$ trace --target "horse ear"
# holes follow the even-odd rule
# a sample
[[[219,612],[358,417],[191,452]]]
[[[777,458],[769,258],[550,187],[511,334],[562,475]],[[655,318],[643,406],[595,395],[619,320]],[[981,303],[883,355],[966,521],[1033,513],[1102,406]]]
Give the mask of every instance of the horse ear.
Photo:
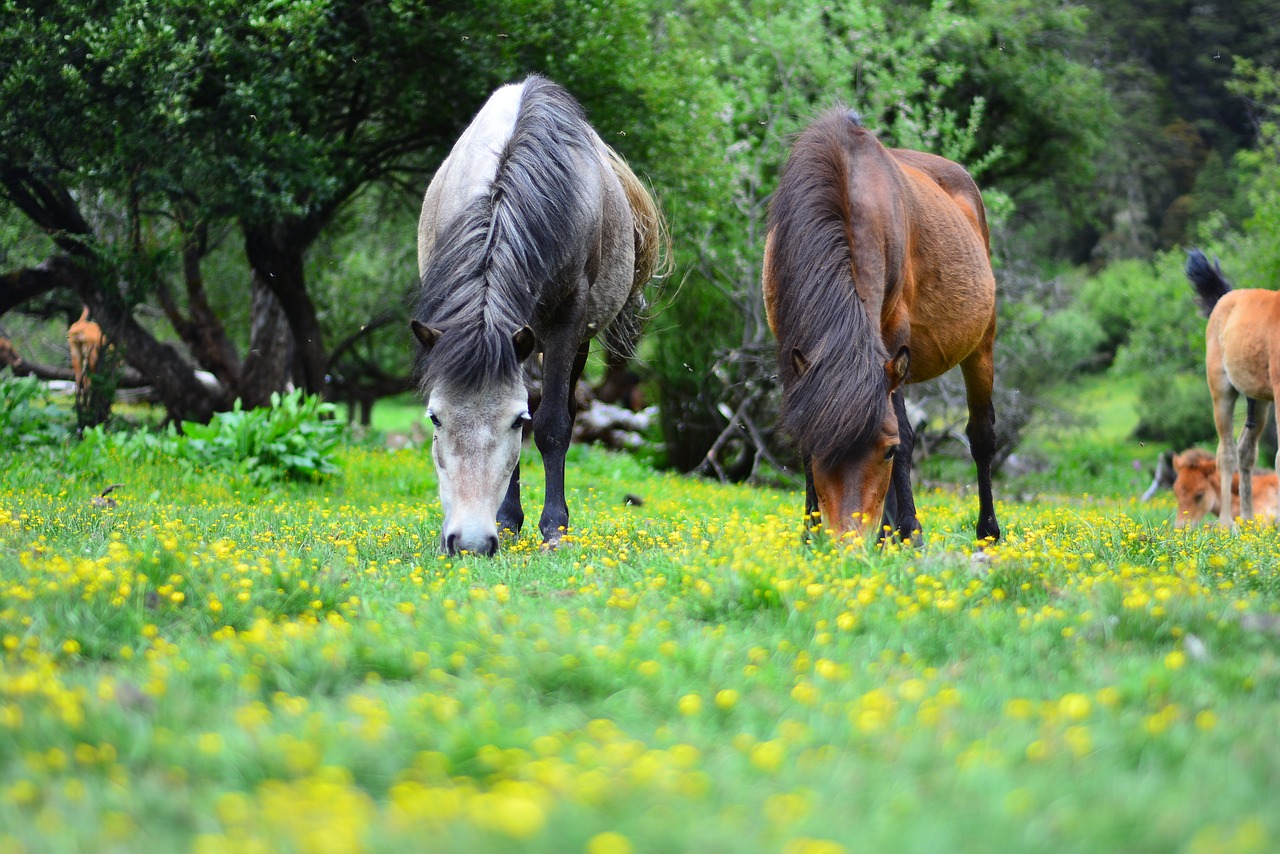
[[[442,333],[439,330],[429,327],[415,319],[410,322],[411,328],[424,350],[429,353],[437,343]]]
[[[518,361],[522,362],[528,358],[532,353],[536,345],[536,339],[534,334],[530,327],[526,325],[517,330],[513,334],[512,339]]]
[[[797,379],[803,376],[809,370],[809,362],[799,348],[793,348],[791,355],[792,361],[792,366],[795,372]]]
[[[886,363],[886,373],[888,377],[891,391],[895,390],[906,382],[909,371],[910,360],[908,346],[902,345],[892,359]]]

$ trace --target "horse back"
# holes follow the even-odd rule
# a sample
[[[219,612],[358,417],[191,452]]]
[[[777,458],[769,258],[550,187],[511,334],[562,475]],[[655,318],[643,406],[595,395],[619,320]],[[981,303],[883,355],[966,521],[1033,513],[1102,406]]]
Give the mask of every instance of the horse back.
[[[487,191],[497,172],[501,153],[516,125],[524,84],[510,84],[496,89],[460,136],[433,176],[425,195],[419,221],[418,244],[419,276],[423,275],[440,231],[463,212],[471,201]]]
[[[1275,400],[1275,386],[1280,383],[1280,341],[1276,340],[1276,330],[1280,329],[1280,292],[1262,289],[1235,289],[1225,294],[1212,309],[1206,331],[1206,363],[1211,376],[1222,372],[1235,389],[1249,397],[1262,400]]]
[[[952,161],[934,154],[907,149],[890,149],[890,154],[902,165],[916,169],[928,176],[952,199],[980,237],[989,257],[990,253],[989,232],[985,212],[985,207],[977,184],[965,168]]]
[[[985,345],[994,335],[995,313],[995,282],[990,263],[989,236],[981,194],[965,168],[944,158],[922,152],[894,148],[891,153],[903,174],[909,227],[908,250],[903,275],[903,296],[909,308],[911,335],[911,372],[913,381],[929,379],[945,372]]]

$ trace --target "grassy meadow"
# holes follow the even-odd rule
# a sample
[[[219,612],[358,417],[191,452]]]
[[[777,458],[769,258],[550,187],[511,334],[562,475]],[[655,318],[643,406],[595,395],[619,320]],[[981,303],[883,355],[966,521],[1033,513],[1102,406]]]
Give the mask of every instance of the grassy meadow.
[[[527,531],[492,560],[438,556],[440,512],[428,453],[351,443],[338,452],[339,473],[311,482],[265,484],[157,456],[144,464],[106,448],[95,454],[12,452],[0,462],[0,851],[293,851],[780,852],[802,854],[867,851],[1268,851],[1280,846],[1280,578],[1274,529],[1171,531],[1172,496],[1138,505],[1142,474],[1129,469],[1093,486],[1067,476],[1072,459],[1026,484],[996,482],[1004,540],[981,551],[972,538],[976,501],[965,484],[922,489],[923,546],[875,550],[804,535],[801,490],[748,489],[656,472],[628,457],[577,447],[569,459],[571,534],[557,553],[540,553],[535,526],[541,495],[537,453],[525,452]]]

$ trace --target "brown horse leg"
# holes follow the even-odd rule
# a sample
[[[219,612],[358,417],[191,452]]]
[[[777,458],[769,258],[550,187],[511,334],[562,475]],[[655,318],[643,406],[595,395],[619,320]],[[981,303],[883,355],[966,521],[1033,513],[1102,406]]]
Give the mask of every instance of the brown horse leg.
[[[976,464],[979,494],[979,512],[976,530],[978,540],[999,540],[1000,532],[995,512],[991,478],[992,463],[995,451],[995,416],[992,398],[994,375],[993,357],[994,321],[983,346],[961,364],[966,387],[969,415],[966,433],[970,443],[970,450]]]
[[[1254,398],[1246,397],[1246,420],[1237,448],[1237,457],[1240,475],[1241,518],[1247,520],[1254,519],[1253,502],[1253,473],[1256,463],[1258,441],[1265,427],[1268,415],[1268,409]]]
[[[589,341],[581,341],[574,350],[572,340],[547,343],[543,365],[543,396],[533,421],[535,441],[544,461],[545,475],[545,489],[544,506],[539,525],[545,547],[555,547],[568,527],[569,518],[565,492],[565,462],[576,414],[575,388],[584,368],[589,350]],[[567,330],[562,330],[567,339],[575,337]]]
[[[1216,385],[1210,380],[1210,390],[1213,401],[1215,426],[1218,437],[1216,459],[1220,482],[1220,498],[1219,523],[1228,526],[1233,524],[1232,480],[1237,468],[1237,451],[1234,441],[1234,409],[1239,393],[1226,381],[1224,375],[1222,384]]]
[[[912,472],[915,435],[906,410],[904,392],[899,388],[893,392],[892,399],[898,422],[899,436],[899,445],[894,457],[890,491],[888,497],[892,499],[892,506],[886,501],[886,524],[892,526],[896,535],[902,540],[919,543],[922,530],[917,515],[910,478]]]

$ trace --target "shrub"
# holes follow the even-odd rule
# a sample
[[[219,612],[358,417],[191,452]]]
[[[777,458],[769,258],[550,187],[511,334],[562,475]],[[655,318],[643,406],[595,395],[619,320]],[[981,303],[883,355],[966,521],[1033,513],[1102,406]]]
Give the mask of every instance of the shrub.
[[[163,432],[107,434],[100,426],[84,432],[83,453],[91,457],[98,447],[110,447],[127,459],[144,459],[157,455],[171,456],[204,467],[213,467],[244,475],[259,484],[282,479],[307,479],[338,472],[332,459],[345,431],[344,423],[334,418],[335,406],[298,390],[282,396],[273,392],[270,406],[244,410],[238,398],[231,411],[219,413],[207,424],[184,421],[179,432],[172,424]]]
[[[1145,379],[1140,387],[1138,404],[1140,415],[1139,422],[1134,437],[1145,441],[1162,442],[1179,451],[1216,437],[1210,396],[1203,376],[1187,373],[1174,373],[1169,375],[1151,376]]]
[[[66,422],[66,412],[49,403],[40,380],[34,377],[16,378],[6,372],[0,373],[0,449],[7,450],[28,449],[58,444],[68,437],[70,430]]]
[[[316,396],[305,396],[300,389],[286,395],[272,394],[271,406],[244,410],[237,399],[231,411],[218,413],[207,425],[184,421],[182,429],[186,441],[185,455],[216,465],[229,465],[246,473],[257,483],[282,478],[306,478],[338,471],[332,461],[333,451],[340,441],[344,430],[343,424],[334,418],[335,407]]]

